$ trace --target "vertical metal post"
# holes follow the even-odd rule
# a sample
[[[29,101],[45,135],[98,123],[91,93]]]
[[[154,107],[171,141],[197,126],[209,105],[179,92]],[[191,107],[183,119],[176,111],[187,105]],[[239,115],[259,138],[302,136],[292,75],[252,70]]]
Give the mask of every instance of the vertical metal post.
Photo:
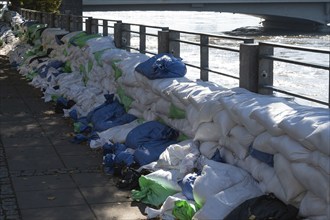
[[[257,44],[240,44],[239,61],[240,68],[239,69],[239,87],[244,88],[250,91],[258,93],[258,64],[259,66],[258,48],[259,48]]]
[[[169,30],[169,52],[173,54],[176,57],[180,57],[180,44],[179,39],[180,41],[180,32]]]
[[[49,16],[49,25],[51,28],[55,27],[55,14],[54,13],[50,13]]]
[[[208,81],[209,77],[209,73],[208,69],[209,67],[209,50],[208,46],[209,42],[209,37],[206,35],[201,35],[200,38],[200,45],[201,43],[200,52],[200,62],[201,68],[200,75],[200,79],[204,81]]]
[[[264,86],[272,86],[273,84],[273,60],[265,59],[264,60],[262,56],[273,55],[275,49],[271,46],[267,46],[260,44],[259,45],[259,61],[258,80],[258,84],[259,82],[258,89],[258,93],[268,95],[272,95],[273,91],[269,89],[264,88]]]
[[[98,34],[99,32],[98,19],[92,19],[91,24],[91,33],[94,34]]]
[[[93,18],[92,17],[88,17],[85,22],[87,23],[85,23],[86,27],[85,25],[86,32],[87,34],[91,34],[92,32],[92,20]]]
[[[122,27],[122,46],[124,49],[125,47],[127,51],[131,51],[130,50],[128,47],[132,44],[130,44],[131,40],[131,31],[130,33],[131,28],[129,24],[124,24],[123,22]]]
[[[158,31],[158,53],[169,53],[169,30],[168,28],[164,28],[160,31]]]
[[[71,15],[66,15],[65,17],[67,18],[65,19],[66,21],[65,29],[70,32],[71,30]]]
[[[114,25],[114,38],[115,46],[118,48],[122,48],[122,21],[117,21]]]
[[[145,54],[146,50],[146,27],[142,25],[139,28],[139,37],[140,35],[139,40],[140,40],[139,45],[139,52]]]
[[[107,20],[103,20],[103,36],[108,36],[108,21]]]

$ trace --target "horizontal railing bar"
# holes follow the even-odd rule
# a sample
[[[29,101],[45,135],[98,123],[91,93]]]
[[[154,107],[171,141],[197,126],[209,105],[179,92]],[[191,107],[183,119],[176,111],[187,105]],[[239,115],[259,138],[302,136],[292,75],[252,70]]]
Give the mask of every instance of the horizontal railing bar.
[[[208,70],[209,72],[216,73],[216,74],[232,78],[237,79],[239,79],[239,77],[234,76],[224,73],[219,72],[208,68],[202,68],[198,66],[192,64],[186,63],[185,63],[186,65],[197,69],[204,70]]]
[[[296,50],[300,50],[310,52],[321,53],[330,54],[330,50],[321,49],[305,47],[297,46],[288,45],[284,44],[276,43],[263,42],[259,42],[260,47],[261,46],[265,45],[266,46],[270,46],[283,48]]]
[[[179,33],[195,35],[204,35],[210,37],[225,39],[239,41],[243,41],[247,43],[250,42],[248,43],[253,43],[254,41],[254,39],[252,38],[236,37],[229,36],[223,35],[207,34],[199,32],[196,32],[182,31],[170,29],[170,31],[179,32]]]
[[[324,105],[328,105],[328,103],[320,100],[315,99],[305,96],[294,93],[289,92],[284,90],[282,90],[273,86],[266,85],[262,87],[268,89],[269,89],[273,91],[279,92],[284,94],[293,96],[299,98],[310,101]]]
[[[267,59],[277,61],[289,63],[294,64],[310,67],[322,69],[326,70],[330,70],[330,68],[329,66],[321,65],[322,64],[308,63],[291,59],[286,58],[282,58],[274,56],[269,55],[267,56],[261,56],[261,59]]]

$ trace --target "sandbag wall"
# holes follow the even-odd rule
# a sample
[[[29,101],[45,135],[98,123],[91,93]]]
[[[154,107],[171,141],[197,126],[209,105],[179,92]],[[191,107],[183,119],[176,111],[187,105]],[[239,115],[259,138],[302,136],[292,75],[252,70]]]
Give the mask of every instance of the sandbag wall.
[[[218,152],[225,162],[247,171],[257,182],[262,193],[273,193],[286,204],[291,204],[299,208],[299,215],[310,219],[330,219],[330,147],[329,143],[330,125],[329,109],[301,106],[282,98],[270,97],[256,94],[240,88],[228,89],[210,82],[193,81],[183,77],[150,80],[135,70],[137,65],[149,59],[147,55],[129,52],[114,47],[112,36],[102,37],[98,35],[88,35],[83,32],[68,32],[58,28],[48,28],[44,25],[27,21],[22,24],[21,29],[28,37],[29,44],[19,44],[9,55],[11,62],[18,66],[19,73],[32,80],[32,85],[44,91],[44,100],[48,101],[62,96],[77,103],[65,112],[65,116],[69,116],[70,112],[74,109],[81,118],[106,101],[104,94],[115,94],[128,113],[146,121],[160,120],[181,132],[187,140],[192,140],[198,143],[198,148],[201,155],[210,159]],[[93,148],[100,147],[107,142],[123,142],[126,136],[118,138],[118,134],[110,131],[99,132],[100,139],[91,142]],[[199,214],[196,218],[203,219],[206,215]]]

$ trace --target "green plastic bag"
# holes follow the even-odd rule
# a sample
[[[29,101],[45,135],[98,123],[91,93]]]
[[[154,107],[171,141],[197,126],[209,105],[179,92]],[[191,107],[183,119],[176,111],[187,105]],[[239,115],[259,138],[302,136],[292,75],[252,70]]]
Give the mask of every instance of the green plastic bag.
[[[139,201],[148,204],[158,207],[159,206],[165,201],[168,196],[174,195],[177,191],[172,189],[166,188],[157,182],[147,177],[142,175],[139,179],[139,182],[140,190],[132,190],[132,196],[133,200]]]
[[[195,215],[196,211],[197,211],[195,206],[194,205],[189,203],[185,200],[177,200],[179,201],[175,201],[174,207],[172,211],[172,214],[177,218],[175,219],[186,220],[191,220],[194,215]]]
[[[117,61],[113,61],[112,64],[111,64],[114,71],[114,75],[116,80],[120,77],[122,76],[122,72],[120,68],[117,66],[117,63],[121,60],[115,60]]]
[[[126,112],[130,109],[131,103],[132,105],[133,100],[132,98],[126,95],[124,89],[122,87],[118,87],[117,92],[118,95],[120,100],[120,103],[123,104],[126,111]]]

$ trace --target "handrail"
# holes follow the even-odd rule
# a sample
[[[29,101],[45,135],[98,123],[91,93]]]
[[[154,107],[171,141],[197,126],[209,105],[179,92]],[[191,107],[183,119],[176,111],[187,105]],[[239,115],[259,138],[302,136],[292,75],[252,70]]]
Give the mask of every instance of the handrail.
[[[152,37],[158,40],[158,53],[163,52],[173,53],[176,56],[180,56],[180,47],[189,45],[199,48],[200,52],[199,59],[199,65],[188,61],[184,61],[188,67],[199,69],[200,73],[200,79],[208,81],[209,73],[213,73],[239,81],[240,86],[255,92],[272,95],[273,91],[300,98],[330,107],[330,90],[329,93],[328,102],[326,102],[292,92],[273,86],[273,62],[275,61],[325,70],[330,72],[330,66],[278,56],[273,54],[274,48],[279,48],[319,54],[330,54],[329,50],[267,42],[259,42],[256,44],[254,38],[239,37],[186,31],[174,30],[164,27],[132,23],[124,23],[120,20],[102,19],[96,19],[91,17],[61,14],[56,14],[46,13],[28,9],[22,9],[22,14],[30,18],[51,23],[50,27],[54,26],[64,28],[70,31],[75,30],[75,27],[81,30],[85,29],[87,33],[99,33],[99,28],[103,26],[103,35],[107,37],[109,28],[112,28],[116,46],[128,50],[155,55],[157,52],[151,51],[146,37]],[[239,77],[213,69],[209,67],[209,49],[221,50],[239,54]],[[229,41],[233,41],[235,45],[239,45],[239,48],[221,45],[222,40]],[[131,45],[131,38],[139,36],[139,41],[137,45]],[[189,34],[193,36],[194,40],[188,38]],[[140,30],[131,29],[131,27],[136,27]],[[100,25],[99,21],[104,21]],[[329,75],[329,85],[330,83],[330,73]],[[148,29],[154,29],[152,32]],[[257,81],[250,81],[254,79]]]

